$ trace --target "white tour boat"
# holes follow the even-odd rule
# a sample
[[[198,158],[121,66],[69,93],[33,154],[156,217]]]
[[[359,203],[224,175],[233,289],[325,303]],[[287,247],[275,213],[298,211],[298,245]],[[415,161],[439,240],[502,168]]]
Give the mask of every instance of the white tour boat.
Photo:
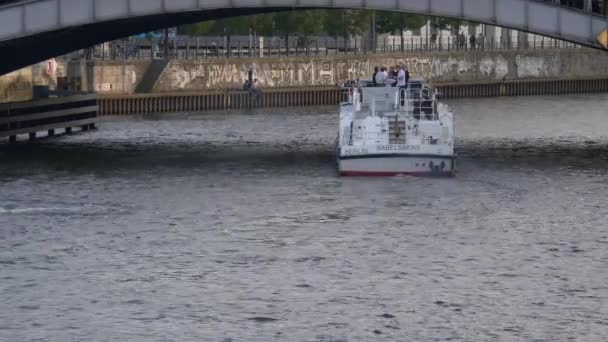
[[[340,125],[337,146],[337,158],[339,174],[346,176],[382,176],[407,175],[431,175],[452,176],[455,170],[454,133],[454,116],[446,106],[437,102],[435,91],[422,80],[411,80],[407,89],[387,86],[373,86],[371,82],[363,81],[358,86],[349,88],[349,100],[340,105]]]

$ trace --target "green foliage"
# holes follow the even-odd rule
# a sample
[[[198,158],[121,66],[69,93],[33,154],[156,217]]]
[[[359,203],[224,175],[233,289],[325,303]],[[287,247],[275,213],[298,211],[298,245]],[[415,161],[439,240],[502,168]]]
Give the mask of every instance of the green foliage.
[[[462,20],[447,18],[434,18],[432,21],[432,27],[442,30],[456,30],[460,28],[460,26],[466,25],[470,27],[477,27],[480,23],[474,23]]]
[[[208,21],[182,26],[178,28],[178,34],[184,34],[196,36],[213,35],[244,35],[249,34],[250,30],[261,35],[272,35],[272,26],[273,14],[262,14],[260,15],[256,15],[240,17],[235,17],[214,21]]]
[[[426,16],[417,15],[395,12],[378,12],[376,16],[377,31],[383,33],[387,33],[404,30],[415,30],[419,29],[426,24]]]
[[[284,36],[291,35],[297,35],[303,38],[307,38],[314,35],[319,34],[323,32],[323,26],[325,15],[325,11],[320,11],[297,11],[279,12],[274,15],[275,28],[277,33]]]
[[[207,35],[211,33],[212,29],[216,22],[214,21],[208,21],[194,24],[186,25],[178,27],[178,34],[182,35],[201,36]]]
[[[357,36],[362,34],[369,28],[372,12],[364,10],[328,10],[323,24],[324,32],[331,36],[337,37],[341,36],[345,37],[350,36]]]
[[[275,34],[284,36],[295,35],[305,39],[323,33],[336,37],[358,36],[364,34],[370,27],[372,11],[364,10],[293,10],[282,12],[230,18],[182,26],[178,29],[178,33],[197,36],[208,35],[246,35],[252,32],[267,36]],[[383,33],[404,30],[417,30],[426,23],[426,17],[423,16],[392,12],[376,12],[377,31]],[[453,25],[451,21],[443,19],[437,23],[443,27]]]

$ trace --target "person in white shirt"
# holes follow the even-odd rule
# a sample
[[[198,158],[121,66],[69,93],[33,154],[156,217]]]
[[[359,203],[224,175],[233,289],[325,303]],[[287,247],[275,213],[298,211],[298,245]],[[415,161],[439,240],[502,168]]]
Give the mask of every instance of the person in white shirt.
[[[388,81],[392,81],[391,80],[389,76],[388,69],[384,67],[382,72],[385,78],[385,84],[390,85],[390,82]]]
[[[398,72],[397,79],[397,85],[399,89],[401,98],[401,105],[404,105],[405,98],[405,89],[407,89],[410,77],[407,65],[403,64],[401,64]]]
[[[408,69],[406,65],[402,64],[398,72],[397,79],[397,86],[401,89],[406,89],[409,81],[409,73]]]
[[[377,73],[375,77],[375,81],[377,86],[384,86],[386,85],[386,81],[388,77],[388,75],[385,67],[382,67],[380,71],[380,72]]]

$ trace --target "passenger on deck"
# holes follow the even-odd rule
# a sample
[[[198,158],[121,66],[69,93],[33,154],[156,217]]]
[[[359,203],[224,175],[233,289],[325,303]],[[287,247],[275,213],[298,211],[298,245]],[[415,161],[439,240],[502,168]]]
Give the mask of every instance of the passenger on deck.
[[[394,81],[392,84],[393,87],[396,87],[397,85],[398,74],[399,70],[399,66],[398,65],[395,67],[391,68],[391,71],[389,75],[389,78]]]
[[[372,78],[373,86],[377,86],[376,80],[376,76],[380,71],[379,67],[376,66],[374,69],[374,72]]]
[[[403,64],[401,64],[398,72],[397,81],[397,85],[399,88],[401,99],[401,105],[403,106],[405,103],[406,90],[408,86],[409,80],[409,73],[407,65]]]
[[[406,89],[408,85],[410,76],[409,73],[407,65],[403,64],[401,64],[399,68],[399,70],[397,74],[397,84],[400,89]]]
[[[388,74],[385,67],[382,67],[379,73],[376,74],[374,78],[376,86],[386,86],[386,81],[388,77]]]

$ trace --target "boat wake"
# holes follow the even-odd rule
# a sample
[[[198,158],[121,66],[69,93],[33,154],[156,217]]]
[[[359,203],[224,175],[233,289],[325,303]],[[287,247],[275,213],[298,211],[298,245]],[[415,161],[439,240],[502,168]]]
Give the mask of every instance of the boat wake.
[[[63,207],[33,207],[21,208],[14,206],[5,206],[0,208],[0,215],[59,215],[82,214],[88,214],[103,211],[105,208],[94,206],[85,206]]]

